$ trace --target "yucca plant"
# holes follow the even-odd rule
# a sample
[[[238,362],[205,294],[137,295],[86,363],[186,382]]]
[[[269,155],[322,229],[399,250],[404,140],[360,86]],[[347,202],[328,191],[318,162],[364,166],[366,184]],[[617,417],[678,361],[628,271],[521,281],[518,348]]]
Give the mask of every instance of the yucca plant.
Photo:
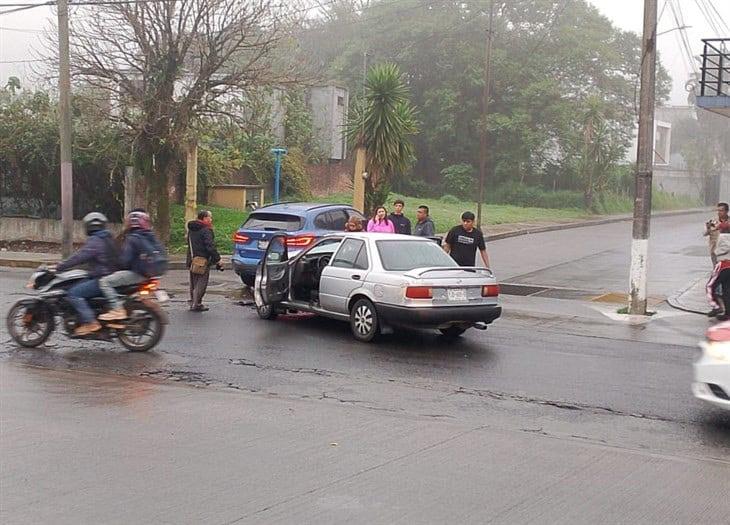
[[[409,100],[409,92],[397,65],[390,63],[384,63],[371,68],[366,77],[364,99],[357,104],[348,125],[348,136],[353,146],[366,148],[367,168],[369,176],[366,182],[365,207],[369,211],[384,203],[388,196],[393,179],[408,170],[414,160],[414,149],[411,139],[417,132],[416,112]]]

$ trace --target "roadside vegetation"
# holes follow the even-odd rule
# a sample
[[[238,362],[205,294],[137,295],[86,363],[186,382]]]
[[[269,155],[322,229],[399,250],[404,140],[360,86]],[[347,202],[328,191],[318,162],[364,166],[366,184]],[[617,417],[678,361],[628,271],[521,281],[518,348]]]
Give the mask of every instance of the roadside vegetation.
[[[487,233],[490,225],[526,223],[572,222],[577,220],[595,218],[600,215],[630,213],[633,208],[633,201],[629,196],[617,195],[601,195],[597,200],[601,207],[600,213],[590,213],[579,205],[574,207],[545,207],[487,203],[483,209]],[[428,205],[438,233],[443,234],[451,227],[459,223],[461,214],[467,210],[475,211],[475,204],[450,195],[439,198],[420,198],[393,193],[388,196],[388,204],[399,198],[407,202],[406,215],[414,224],[416,208],[420,205]],[[217,247],[221,253],[230,254],[232,249],[232,236],[248,217],[249,212],[218,207],[207,207],[201,204],[200,208],[210,209],[213,213]],[[184,206],[172,205],[172,226],[170,242],[171,253],[186,253],[185,239]],[[653,210],[670,210],[685,209],[697,207],[700,203],[685,197],[677,197],[661,191],[655,191],[653,197]],[[313,199],[315,202],[345,204],[352,204],[352,194],[341,193]],[[574,202],[580,196],[566,195],[566,203]]]

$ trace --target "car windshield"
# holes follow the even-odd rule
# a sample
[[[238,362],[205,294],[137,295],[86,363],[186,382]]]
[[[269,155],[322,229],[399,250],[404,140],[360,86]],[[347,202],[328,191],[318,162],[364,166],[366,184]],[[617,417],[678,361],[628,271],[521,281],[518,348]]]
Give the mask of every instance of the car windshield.
[[[328,253],[333,254],[338,248],[341,242],[341,239],[336,240],[332,239],[324,242],[312,248],[306,252],[306,255],[319,255]]]
[[[388,271],[408,271],[419,268],[438,267],[456,267],[457,263],[435,243],[430,241],[396,240],[383,240],[376,242],[383,268]]]
[[[294,215],[271,213],[260,213],[252,213],[242,226],[243,229],[249,230],[272,231],[282,231],[291,232],[301,230],[303,221],[301,217]]]

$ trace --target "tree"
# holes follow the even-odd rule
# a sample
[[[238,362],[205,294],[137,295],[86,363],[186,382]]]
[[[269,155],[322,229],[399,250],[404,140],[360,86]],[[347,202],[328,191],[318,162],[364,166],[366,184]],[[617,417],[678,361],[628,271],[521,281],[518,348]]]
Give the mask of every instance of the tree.
[[[364,147],[366,151],[366,165],[369,176],[366,182],[365,209],[370,210],[384,203],[390,190],[390,184],[396,176],[401,175],[409,168],[414,159],[414,151],[411,139],[417,132],[417,127],[414,107],[409,103],[408,90],[397,66],[391,63],[386,63],[372,67],[366,77],[364,98],[357,107],[348,125],[348,134],[357,147]]]
[[[170,198],[181,171],[181,147],[197,128],[204,128],[206,119],[223,117],[244,123],[250,114],[248,104],[263,88],[295,82],[298,78],[293,67],[299,57],[287,38],[296,13],[291,2],[283,4],[274,0],[157,0],[153,2],[105,3],[91,7],[91,16],[75,16],[72,25],[72,62],[76,79],[104,91],[107,95],[102,103],[117,106],[113,116],[128,129],[134,140],[134,156],[137,172],[143,176],[147,187],[147,201],[162,239],[168,239],[170,227]]]
[[[561,174],[560,182],[571,188],[581,188],[583,184],[573,169],[575,130],[580,124],[588,97],[599,96],[611,110],[606,121],[612,131],[630,137],[634,129],[641,52],[639,35],[618,29],[585,0],[497,0],[494,25],[493,85],[488,122],[481,122],[479,104],[484,78],[484,46],[490,3],[483,0],[445,1],[401,0],[397,2],[375,0],[364,6],[342,0],[301,36],[302,44],[328,71],[330,75],[347,85],[353,94],[361,93],[363,52],[367,50],[369,62],[390,61],[397,64],[410,91],[413,104],[418,108],[422,132],[413,139],[417,159],[413,173],[438,188],[442,169],[461,162],[478,166],[479,134],[482,125],[489,126],[490,186],[510,180],[553,186],[555,172]],[[661,65],[658,69],[658,101],[668,94],[669,77]]]

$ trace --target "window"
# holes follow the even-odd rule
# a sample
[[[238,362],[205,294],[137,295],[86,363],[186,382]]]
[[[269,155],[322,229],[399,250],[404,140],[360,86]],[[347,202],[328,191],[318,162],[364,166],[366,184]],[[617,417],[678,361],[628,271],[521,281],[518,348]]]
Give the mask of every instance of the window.
[[[342,96],[337,96],[337,105],[339,106],[343,106],[345,105],[344,101],[344,97]]]
[[[393,240],[395,241],[377,241],[376,243],[383,267],[386,271],[408,271],[418,268],[441,267],[454,267],[459,265],[435,243],[428,241],[417,241],[413,240],[407,241]]]
[[[300,217],[293,215],[269,213],[252,213],[243,225],[242,228],[246,230],[277,231],[282,231],[291,232],[300,230],[302,227],[302,220]]]
[[[355,262],[354,267],[361,270],[367,270],[369,267],[369,263],[367,253],[367,248],[363,245]]]
[[[344,231],[347,220],[347,216],[344,210],[334,210],[321,213],[315,218],[314,223],[315,228],[332,231]]]
[[[347,215],[344,210],[334,210],[330,212],[330,229],[334,231],[345,231],[345,225],[348,219]]]
[[[357,268],[356,262],[361,251],[364,251],[364,242],[356,239],[347,239],[342,242],[340,249],[335,256],[332,266],[343,268]]]

